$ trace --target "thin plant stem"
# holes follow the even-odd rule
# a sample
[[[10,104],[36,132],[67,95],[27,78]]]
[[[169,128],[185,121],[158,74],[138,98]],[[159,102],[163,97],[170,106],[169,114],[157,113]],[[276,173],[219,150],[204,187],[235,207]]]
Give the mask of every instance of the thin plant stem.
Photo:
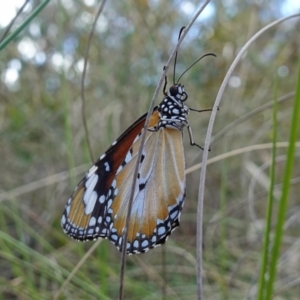
[[[26,0],[25,2],[19,10],[16,15],[12,20],[5,30],[0,39],[0,43],[2,42],[9,32],[13,25],[17,19],[21,14],[30,0]]]
[[[1,42],[0,47],[0,51],[6,47],[24,28],[39,14],[50,1],[51,0],[46,0],[40,4],[31,14],[16,30]]]
[[[259,281],[258,300],[263,300],[264,296],[266,281],[267,270],[268,264],[268,259],[270,240],[271,225],[274,199],[273,195],[275,183],[275,176],[276,154],[277,130],[277,113],[278,109],[276,83],[275,81],[274,95],[273,116],[273,129],[272,138],[273,142],[271,163],[270,172],[270,184],[268,197],[266,217],[266,224],[264,237],[264,241],[262,255],[260,275]]]
[[[104,8],[106,1],[107,0],[103,0],[98,10],[91,30],[88,39],[87,45],[85,49],[84,60],[83,71],[81,81],[81,93],[82,109],[81,109],[83,125],[84,126],[85,136],[90,156],[91,161],[94,162],[94,157],[90,141],[88,128],[87,123],[85,107],[85,90],[84,83],[86,74],[88,58],[91,43],[97,22]]]

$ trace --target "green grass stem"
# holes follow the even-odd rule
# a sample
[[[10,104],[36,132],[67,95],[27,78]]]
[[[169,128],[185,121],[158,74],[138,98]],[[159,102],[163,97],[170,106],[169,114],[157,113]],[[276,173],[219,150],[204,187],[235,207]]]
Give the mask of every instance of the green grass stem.
[[[6,38],[4,39],[0,45],[0,51],[6,47],[19,33],[23,31],[26,26],[40,13],[50,1],[51,0],[46,0],[40,4],[30,15],[17,29]]]
[[[277,114],[278,110],[277,93],[277,81],[275,77],[274,91],[273,108],[272,122],[273,121],[272,141],[273,141],[271,162],[270,171],[269,178],[270,176],[270,182],[267,206],[264,238],[262,254],[260,275],[259,280],[258,300],[263,300],[264,298],[267,271],[269,258],[271,225],[274,200],[273,194],[274,190],[275,180],[276,154],[277,132]]]

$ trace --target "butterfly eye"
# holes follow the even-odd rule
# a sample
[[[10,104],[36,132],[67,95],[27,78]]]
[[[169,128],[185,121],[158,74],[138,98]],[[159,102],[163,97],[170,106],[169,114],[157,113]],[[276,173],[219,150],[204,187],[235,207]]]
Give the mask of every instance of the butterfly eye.
[[[174,86],[170,87],[169,91],[171,95],[172,96],[176,96],[178,93],[178,87],[176,85],[172,85]]]

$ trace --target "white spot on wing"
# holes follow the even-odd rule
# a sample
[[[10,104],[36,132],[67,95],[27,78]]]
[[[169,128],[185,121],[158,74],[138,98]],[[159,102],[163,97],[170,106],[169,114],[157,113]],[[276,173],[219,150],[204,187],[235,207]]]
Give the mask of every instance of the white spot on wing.
[[[162,220],[158,219],[157,220],[157,225],[163,224],[164,222]]]
[[[112,236],[111,234],[111,239],[115,241],[117,240],[117,235],[113,234]]]
[[[125,158],[125,162],[127,163],[132,159],[132,155],[131,155],[130,151],[128,151]]]
[[[110,199],[107,204],[108,209],[110,207],[112,203],[112,199]]]
[[[86,205],[88,205],[87,204],[92,193],[93,192],[98,180],[98,175],[93,174],[88,180],[87,180],[85,184],[86,190],[84,194],[84,195],[83,199]]]
[[[98,167],[94,165],[89,169],[87,176],[86,174],[87,179],[88,178],[97,171]]]
[[[150,243],[146,240],[144,240],[141,245],[143,248],[147,247],[149,244]]]
[[[89,226],[94,226],[96,223],[96,219],[97,218],[93,217],[90,219]]]
[[[107,155],[105,153],[101,155],[99,159],[101,160]]]
[[[176,204],[175,205],[169,206],[168,207],[168,211],[170,214],[171,210],[173,210],[177,205]]]
[[[162,226],[158,228],[158,235],[164,235],[166,231],[164,227],[162,227]]]
[[[114,179],[111,186],[112,186],[113,189],[117,188],[116,187],[116,183],[117,183],[115,179]]]
[[[105,162],[104,165],[105,167],[105,171],[108,172],[110,171],[110,167],[108,162]]]
[[[68,216],[70,212],[70,206],[68,205],[66,208],[66,212]]]
[[[101,204],[105,202],[105,196],[103,195],[99,197],[99,201]]]
[[[87,215],[91,214],[95,206],[96,201],[98,196],[96,192],[94,191],[93,191],[90,196],[87,202],[85,200],[86,205],[85,210],[85,214]]]
[[[175,219],[178,215],[178,210],[175,210],[170,216],[171,219]]]

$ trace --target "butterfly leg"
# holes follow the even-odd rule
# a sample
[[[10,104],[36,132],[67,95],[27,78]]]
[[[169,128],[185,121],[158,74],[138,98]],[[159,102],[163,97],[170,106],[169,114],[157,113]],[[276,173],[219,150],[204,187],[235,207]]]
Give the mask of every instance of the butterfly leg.
[[[199,113],[202,112],[211,111],[214,109],[209,109],[199,110],[191,108],[189,108],[190,111],[199,112]],[[219,107],[217,107],[218,112],[219,111]]]
[[[195,143],[193,138],[192,131],[189,124],[186,125],[187,127],[190,139],[190,144],[191,146],[195,146],[201,149],[202,150],[204,150],[204,148],[199,145],[196,143]],[[209,146],[208,152],[209,151],[211,150]]]
[[[186,125],[188,129],[190,140],[190,145],[192,146],[196,146],[201,149],[203,150],[205,149],[194,142],[192,132],[190,127],[189,124],[186,124]],[[190,111],[199,112],[213,111],[212,110],[212,109],[197,110],[192,108],[189,108]],[[210,146],[208,150],[209,151],[211,151]],[[219,110],[219,107],[216,109]]]

